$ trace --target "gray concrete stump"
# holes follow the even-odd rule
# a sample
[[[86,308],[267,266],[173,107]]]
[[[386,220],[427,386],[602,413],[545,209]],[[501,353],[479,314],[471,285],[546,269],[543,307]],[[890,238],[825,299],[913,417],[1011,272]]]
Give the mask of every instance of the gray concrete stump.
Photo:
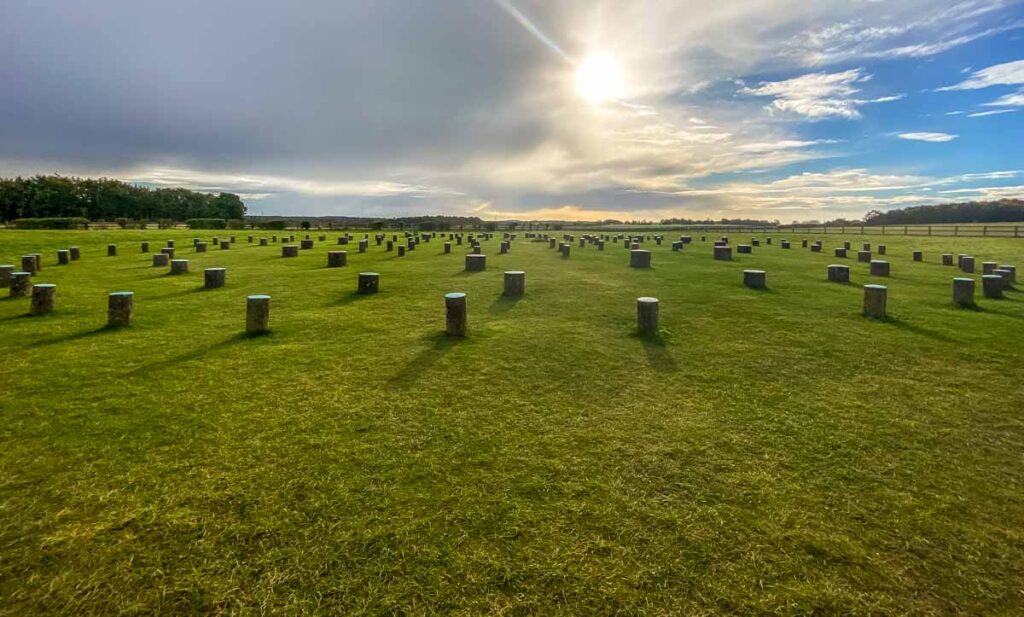
[[[953,265],[953,254],[942,254],[942,265],[949,266]]]
[[[199,242],[194,245],[195,253],[203,253],[207,252],[208,245],[204,242]]]
[[[282,258],[297,257],[298,255],[298,246],[294,245],[282,245]]]
[[[863,315],[874,318],[884,318],[886,315],[887,287],[880,285],[864,285]]]
[[[16,272],[12,272],[9,281],[9,296],[13,298],[25,297],[28,296],[32,287],[31,273],[26,271],[20,271]]]
[[[216,268],[206,268],[204,271],[204,287],[207,289],[215,289],[224,287],[226,283],[226,269],[221,267]]]
[[[482,254],[470,254],[465,256],[465,270],[473,272],[481,271],[485,270],[486,264],[486,256]]]
[[[870,274],[874,276],[881,276],[888,277],[890,274],[890,265],[888,261],[880,260],[872,260],[870,263]]]
[[[997,267],[998,266],[997,262],[987,261],[982,263],[982,274],[992,274]]]
[[[762,270],[743,270],[743,282],[744,286],[754,289],[764,289],[766,286],[766,272]]]
[[[974,295],[975,297],[975,280],[971,278],[966,278],[958,277],[953,279],[952,289],[953,305],[961,307],[973,307],[975,304]]]
[[[504,286],[503,295],[507,297],[513,297],[523,295],[525,291],[525,271],[506,271],[504,274]]]
[[[121,327],[131,325],[133,314],[133,292],[113,292],[108,295],[108,316],[107,327]]]
[[[140,247],[140,252],[143,253],[148,253],[150,249],[149,242],[141,242]]]
[[[972,256],[963,256],[961,262],[961,270],[965,273],[973,273],[975,268],[975,258]]]
[[[714,248],[714,259],[717,260],[731,261],[732,257],[732,251],[731,247],[727,246],[718,246]]]
[[[648,336],[657,335],[659,330],[659,304],[657,298],[649,297],[640,297],[636,299],[637,313],[637,333]]]
[[[737,254],[748,254],[752,253],[752,245],[740,244],[736,246]]]
[[[107,247],[107,255],[110,256],[116,256],[117,254],[117,248],[116,244],[109,244]]]
[[[189,261],[185,259],[175,259],[170,262],[171,267],[170,274],[174,275],[187,274],[189,271]]]
[[[327,256],[327,266],[332,268],[345,266],[347,263],[347,251],[328,251]]]
[[[1001,276],[1003,281],[1003,288],[1008,289],[1012,288],[1011,279],[1011,272],[1008,270],[998,268],[992,272],[993,274]]]
[[[834,256],[837,257],[842,258],[846,258],[847,256],[847,249],[838,247],[834,249]]]
[[[15,270],[15,266],[12,264],[2,264],[0,267],[0,288],[9,288],[12,274]]]
[[[857,251],[857,261],[859,262],[868,263],[872,261],[871,258],[872,256],[870,251]]]
[[[37,267],[37,263],[33,255],[26,255],[22,257],[22,271],[28,272],[34,274],[38,271]]]
[[[259,294],[247,296],[246,329],[246,333],[250,335],[267,333],[269,330],[270,304],[271,296],[267,295]]]
[[[649,268],[651,265],[651,251],[647,250],[631,250],[630,259],[630,268]]]
[[[45,283],[33,284],[29,314],[33,316],[40,316],[52,312],[54,306],[56,285]]]
[[[452,292],[445,294],[446,318],[446,334],[453,336],[467,336],[467,315],[466,294],[461,292]]]
[[[827,278],[829,282],[845,283],[849,283],[850,271],[849,266],[836,264],[827,266]]]
[[[71,260],[76,261],[80,259],[80,248],[76,246],[69,247],[70,256]]]
[[[156,253],[152,255],[152,267],[164,267],[168,266],[169,262],[169,258],[167,254],[161,253]]]
[[[375,272],[362,272],[358,274],[357,287],[357,292],[363,294],[370,294],[377,293],[379,289],[379,274]]]
[[[994,274],[982,275],[983,285],[983,294],[985,298],[994,299],[999,299],[1003,298],[1003,280],[1002,276]]]
[[[913,261],[919,262],[923,261],[923,252],[918,250],[912,252],[912,255]]]

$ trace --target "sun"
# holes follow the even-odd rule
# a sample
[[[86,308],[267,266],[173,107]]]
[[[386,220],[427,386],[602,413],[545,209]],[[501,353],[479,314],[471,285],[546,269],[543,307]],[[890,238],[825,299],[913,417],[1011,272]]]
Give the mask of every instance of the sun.
[[[598,104],[621,98],[625,90],[625,86],[621,67],[615,59],[607,55],[600,54],[590,56],[580,63],[576,72],[576,85],[578,94],[589,103]]]

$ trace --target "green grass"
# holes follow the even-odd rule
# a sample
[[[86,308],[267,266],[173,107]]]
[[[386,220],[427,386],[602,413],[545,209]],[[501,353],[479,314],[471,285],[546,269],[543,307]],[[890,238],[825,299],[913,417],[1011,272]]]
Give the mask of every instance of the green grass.
[[[228,251],[191,252],[191,231],[0,232],[0,263],[20,263],[21,254],[42,251],[46,268],[33,280],[57,283],[57,310],[47,317],[26,317],[28,300],[0,299],[0,614],[524,613],[1017,614],[1024,612],[1024,292],[1012,291],[1003,301],[983,300],[978,278],[979,310],[950,307],[952,268],[939,265],[939,252],[954,252],[1024,266],[1024,243],[1018,240],[889,237],[889,320],[871,320],[859,315],[868,267],[851,258],[852,285],[824,281],[836,236],[826,238],[826,253],[764,245],[730,263],[712,261],[710,243],[689,245],[681,254],[655,246],[652,270],[632,270],[622,247],[574,249],[568,261],[520,237],[509,255],[498,255],[497,238],[485,244],[487,272],[463,273],[464,246],[442,256],[440,238],[399,259],[374,246],[341,269],[324,268],[337,233],[295,259],[281,259],[279,246],[238,244]],[[137,251],[140,239],[158,247],[174,237],[193,274],[169,277]],[[246,294],[271,294],[271,336],[243,337]],[[467,291],[470,337],[445,338],[443,293]],[[135,291],[135,325],[104,331],[107,292]],[[662,336],[653,340],[634,336],[636,296],[660,298]],[[527,271],[527,295],[516,302],[500,298],[503,269]],[[381,272],[381,293],[354,296],[357,272]],[[201,269],[226,266],[227,288],[203,292]],[[742,268],[767,269],[769,291],[744,289]],[[55,250],[76,243],[83,260],[57,267]],[[119,257],[105,257],[106,243],[119,243]],[[925,250],[925,263],[910,260],[915,248]]]

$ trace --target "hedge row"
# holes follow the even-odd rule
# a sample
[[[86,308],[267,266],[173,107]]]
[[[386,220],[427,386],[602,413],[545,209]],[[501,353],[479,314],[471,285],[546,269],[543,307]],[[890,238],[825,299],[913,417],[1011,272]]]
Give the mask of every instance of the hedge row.
[[[88,219],[81,217],[48,217],[44,218],[23,218],[15,220],[15,226],[19,229],[80,229],[87,228],[89,223]]]

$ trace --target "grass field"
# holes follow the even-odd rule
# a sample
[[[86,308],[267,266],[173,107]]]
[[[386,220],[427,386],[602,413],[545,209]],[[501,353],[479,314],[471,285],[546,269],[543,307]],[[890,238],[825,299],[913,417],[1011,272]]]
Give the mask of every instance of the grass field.
[[[57,283],[57,311],[45,317],[26,317],[28,299],[0,299],[0,615],[61,614],[537,613],[1022,614],[1024,608],[1024,291],[1010,291],[1002,301],[981,298],[980,263],[988,259],[1024,267],[1024,240],[888,237],[890,319],[873,321],[859,314],[869,266],[851,258],[851,285],[828,283],[824,275],[836,243],[879,238],[828,236],[822,254],[763,245],[729,263],[712,260],[710,239],[677,253],[654,245],[653,269],[631,270],[623,247],[574,249],[568,260],[519,236],[508,255],[498,255],[498,239],[483,243],[489,266],[483,273],[463,273],[464,245],[443,256],[440,237],[399,258],[373,245],[342,268],[324,268],[337,234],[294,259],[280,259],[280,248],[237,243],[230,250],[193,254],[189,231],[0,232],[0,263],[20,263],[21,254],[42,252],[45,266],[33,281]],[[950,306],[952,268],[939,265],[942,251],[977,256],[978,310]],[[271,336],[244,338],[245,296],[271,294]],[[444,292],[468,292],[469,337],[444,337]],[[146,239],[156,250],[172,237],[193,273],[170,277],[137,248]],[[648,340],[634,335],[636,296],[660,298],[662,336]],[[135,291],[135,325],[105,331],[107,292]],[[518,301],[501,299],[502,270],[526,270],[526,295]],[[379,295],[355,296],[356,274],[366,269],[382,273]],[[202,267],[227,267],[226,289],[202,291]],[[768,291],[743,288],[742,269],[767,269]],[[82,260],[57,266],[55,250],[80,245]],[[109,242],[119,244],[120,256],[104,256]],[[911,261],[912,249],[925,250],[925,263]]]

